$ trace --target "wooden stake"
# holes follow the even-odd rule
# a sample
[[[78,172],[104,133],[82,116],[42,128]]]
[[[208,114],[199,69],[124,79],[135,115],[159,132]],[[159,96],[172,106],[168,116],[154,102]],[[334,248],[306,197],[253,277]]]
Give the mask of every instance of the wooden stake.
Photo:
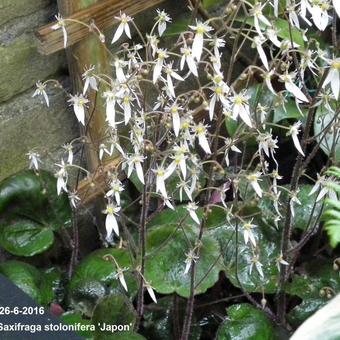
[[[59,9],[63,17],[83,22],[90,25],[92,20],[101,31],[114,25],[117,21],[114,17],[119,15],[120,10],[128,15],[133,16],[141,12],[164,2],[164,0],[107,0],[103,1],[79,0],[58,0]],[[39,42],[38,47],[39,52],[46,55],[54,53],[64,48],[63,38],[63,34],[61,30],[52,30],[52,26],[56,23],[52,23],[39,29],[36,33]],[[71,46],[82,40],[89,35],[94,33],[89,31],[86,26],[73,22],[67,22],[66,28],[68,36],[68,46]]]

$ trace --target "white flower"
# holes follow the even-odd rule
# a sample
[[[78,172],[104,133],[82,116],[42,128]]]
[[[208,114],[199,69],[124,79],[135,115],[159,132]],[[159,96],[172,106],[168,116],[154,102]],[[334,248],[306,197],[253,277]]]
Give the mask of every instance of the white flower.
[[[64,40],[64,48],[66,48],[67,44],[67,32],[65,26],[65,22],[61,15],[59,14],[58,13],[55,17],[57,21],[57,23],[52,26],[51,27],[52,30],[55,30],[62,29]]]
[[[281,48],[281,43],[278,39],[277,34],[278,33],[276,29],[274,28],[269,28],[266,30],[266,34],[268,38],[273,44],[279,48]]]
[[[68,176],[66,168],[66,166],[63,160],[62,159],[60,164],[56,164],[60,169],[56,172],[55,176],[57,177],[57,194],[60,195],[62,191],[68,192],[67,191],[67,184]]]
[[[168,168],[171,173],[177,169],[175,168],[180,168],[182,174],[184,179],[186,178],[187,170],[186,160],[187,158],[184,154],[188,152],[188,148],[183,144],[180,146],[176,146],[174,147],[175,155],[170,158],[174,159],[172,163],[170,164]]]
[[[48,96],[46,92],[46,84],[39,81],[36,84],[36,89],[32,96],[33,97],[37,96],[38,95],[42,95],[44,98],[47,106],[49,107],[49,100]]]
[[[112,44],[116,42],[120,38],[124,31],[125,33],[129,39],[131,39],[131,35],[129,25],[128,23],[133,20],[132,19],[132,18],[124,13],[120,13],[120,16],[116,16],[115,19],[119,21],[120,23],[114,35],[112,42],[111,41]]]
[[[198,208],[197,204],[194,202],[189,202],[185,207],[187,211],[188,211],[191,218],[198,224],[200,224],[200,221],[196,213],[196,211]]]
[[[224,108],[228,107],[228,102],[226,98],[227,93],[229,92],[229,88],[227,84],[226,83],[222,81],[222,75],[218,75],[214,77],[214,79],[215,85],[210,89],[214,92],[213,93],[210,100],[209,109],[209,115],[210,121],[212,121],[215,109],[216,101],[219,100]]]
[[[123,69],[128,63],[125,61],[118,58],[115,58],[114,62],[113,63],[114,68],[115,66],[116,77],[119,83],[125,83],[126,81],[126,77],[124,73]]]
[[[176,97],[173,84],[172,79],[173,78],[180,81],[184,81],[185,80],[172,69],[172,63],[165,65],[166,81],[167,86],[172,97],[174,98]]]
[[[318,174],[318,178],[310,193],[309,192],[309,196],[314,194],[315,193],[320,190],[320,191],[316,199],[316,202],[320,201],[324,196],[328,195],[330,199],[337,201],[337,195],[335,191],[327,184],[332,183],[332,179],[326,179],[325,176],[319,176]]]
[[[237,94],[239,95],[235,95],[232,99],[233,105],[233,118],[235,121],[239,115],[244,122],[244,123],[250,127],[252,127],[252,122],[251,124],[249,105],[248,100],[248,96],[246,96],[242,94]]]
[[[105,224],[107,235],[107,239],[110,239],[113,231],[114,231],[117,236],[119,236],[119,229],[117,221],[115,216],[117,215],[121,208],[111,203],[108,203],[104,212],[107,216],[106,217]]]
[[[111,127],[115,128],[116,123],[115,120],[116,111],[115,110],[116,100],[116,96],[115,92],[111,91],[107,91],[103,93],[103,97],[106,98],[106,119]]]
[[[256,225],[252,224],[252,221],[244,224],[243,225],[243,232],[244,240],[245,244],[248,244],[249,239],[255,248],[256,246],[256,241],[254,235],[252,231],[252,229],[256,227]]]
[[[165,181],[171,174],[162,167],[158,167],[158,168],[153,170],[153,171],[156,175],[156,192],[160,192],[165,199],[169,198],[168,197],[166,190],[165,183]]]
[[[161,74],[162,69],[163,65],[165,59],[169,57],[166,49],[159,49],[157,50],[157,54],[156,65],[154,66],[153,77],[153,83],[156,83]]]
[[[94,90],[97,91],[98,91],[97,82],[94,71],[95,71],[95,66],[91,66],[87,69],[86,69],[82,76],[83,80],[85,80],[83,91],[84,96],[89,87]]]
[[[262,269],[263,265],[261,264],[259,260],[259,256],[255,254],[251,261],[251,264],[249,270],[250,275],[251,275],[253,266],[255,266],[256,269],[259,274],[262,278],[264,278],[264,274]]]
[[[299,121],[291,125],[287,135],[291,135],[293,140],[294,145],[297,150],[301,155],[305,156],[305,155],[301,147],[298,137],[300,130],[300,126],[303,124]]]
[[[188,182],[181,180],[176,186],[179,190],[179,194],[180,202],[184,201],[183,200],[183,189],[190,201],[194,200],[192,198],[192,195],[190,189],[188,185]]]
[[[168,111],[171,115],[173,127],[174,132],[176,137],[178,136],[180,131],[181,123],[179,112],[180,109],[182,109],[175,104],[170,107],[166,107],[164,111]]]
[[[73,105],[74,112],[79,122],[83,125],[85,125],[85,108],[87,103],[89,103],[89,100],[85,97],[82,95],[76,95],[72,96],[71,94],[71,98],[67,101],[70,102],[72,106]]]
[[[29,168],[32,169],[38,170],[39,168],[39,163],[43,163],[42,162],[40,158],[40,156],[37,152],[31,151],[30,151],[26,154],[28,157],[30,162],[29,164]]]
[[[283,265],[288,266],[289,264],[288,262],[283,259],[283,257],[282,253],[277,257],[276,262],[277,268],[280,273],[281,266],[279,265]]]
[[[234,143],[236,142],[231,139],[232,138],[227,138],[225,141],[226,150],[225,151],[225,157],[226,165],[228,166],[230,165],[229,156],[229,152],[230,150],[237,153],[242,153],[242,152]]]
[[[267,26],[271,26],[271,24],[265,16],[263,15],[262,10],[264,8],[265,4],[259,3],[255,3],[255,4],[251,10],[250,13],[250,15],[254,16],[254,25],[256,30],[260,37],[264,37],[263,36],[260,26],[259,21],[263,22],[261,23]]]
[[[184,275],[188,274],[191,266],[193,262],[196,262],[199,258],[196,254],[195,256],[195,251],[196,250],[192,249],[185,255],[187,256],[185,261],[186,267],[185,265]]]
[[[296,75],[292,74],[285,73],[284,75],[280,75],[280,79],[284,82],[286,90],[292,94],[299,100],[303,102],[309,102],[308,98],[306,96],[301,90],[298,86],[293,83],[293,78],[294,80],[295,76]]]
[[[128,176],[129,178],[135,168],[138,177],[141,183],[144,184],[145,184],[144,179],[143,169],[141,163],[144,161],[144,157],[142,155],[138,154],[133,154],[135,155],[130,156],[127,161],[128,165]]]
[[[157,21],[156,22],[158,26],[158,30],[159,36],[162,36],[164,32],[166,29],[166,23],[169,22],[169,23],[172,21],[170,16],[163,10],[161,12],[158,8],[157,11],[157,18],[156,16]]]
[[[78,196],[76,191],[72,191],[74,192],[70,192],[68,196],[72,206],[75,208],[77,208],[77,204],[79,203],[80,199],[80,197]]]
[[[323,87],[327,86],[330,82],[333,94],[336,100],[339,98],[340,84],[340,58],[336,58],[332,60],[327,60],[330,65],[330,69],[328,74],[323,84]]]
[[[211,154],[211,152],[207,137],[206,138],[207,133],[206,126],[205,126],[200,122],[199,124],[195,126],[195,132],[198,138],[199,144],[205,152],[207,154]]]
[[[121,105],[124,111],[124,119],[125,125],[127,125],[131,118],[132,107],[131,103],[133,99],[134,98],[130,96],[129,93],[125,93],[125,94],[123,97],[121,102],[120,103],[120,107]]]
[[[120,197],[120,193],[124,191],[124,188],[121,182],[118,178],[114,178],[110,183],[110,190],[106,193],[105,197],[110,197],[114,196],[117,204],[119,207],[121,202]]]
[[[187,63],[190,73],[191,73],[195,76],[198,77],[198,73],[196,63],[193,57],[191,48],[185,47],[183,48],[181,48],[180,51],[182,55],[180,63],[180,70],[183,70],[185,62],[186,63]]]
[[[251,174],[245,177],[247,178],[247,179],[250,183],[257,195],[261,198],[262,196],[262,190],[258,182],[261,175],[261,172],[256,172]]]
[[[73,164],[73,148],[72,144],[68,143],[69,144],[66,144],[62,147],[68,152],[68,156],[67,163],[69,164]]]
[[[195,35],[192,47],[192,56],[198,61],[200,61],[201,56],[203,49],[204,37],[205,35],[209,36],[209,32],[214,29],[212,27],[206,24],[199,21],[198,22],[197,20],[196,25],[197,26],[189,25],[190,28],[194,30],[196,34]]]

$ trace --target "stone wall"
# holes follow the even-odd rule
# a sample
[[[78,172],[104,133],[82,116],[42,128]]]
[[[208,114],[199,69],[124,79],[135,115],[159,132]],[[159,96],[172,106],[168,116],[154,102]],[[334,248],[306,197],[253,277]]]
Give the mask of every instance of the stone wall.
[[[67,83],[66,72],[66,60],[63,52],[48,56],[42,56],[37,51],[33,32],[39,27],[50,21],[57,12],[56,2],[51,0],[0,0],[0,72],[1,76],[0,89],[0,180],[26,167],[28,163],[26,153],[33,148],[40,150],[52,160],[54,154],[58,153],[60,145],[74,138],[78,133],[78,128],[74,116],[65,103],[65,95],[59,91],[55,90],[50,91],[51,99],[51,107],[47,108],[40,98],[32,98],[36,81],[51,78],[56,78]]]

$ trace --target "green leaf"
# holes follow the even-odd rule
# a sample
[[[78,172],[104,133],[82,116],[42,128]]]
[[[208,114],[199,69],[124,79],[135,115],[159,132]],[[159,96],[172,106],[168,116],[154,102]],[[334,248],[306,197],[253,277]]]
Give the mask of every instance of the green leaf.
[[[78,335],[88,339],[93,337],[94,332],[90,330],[92,327],[93,331],[95,329],[94,325],[90,326],[92,321],[88,319],[84,319],[81,313],[73,311],[72,311],[64,313],[60,318],[64,324],[72,325],[76,325],[81,324],[79,325],[83,325],[89,330],[81,330],[77,332]]]
[[[332,269],[332,263],[321,260],[314,260],[308,263],[307,263],[304,269],[305,275],[302,276],[294,274],[292,281],[286,285],[286,293],[300,297],[303,301],[291,310],[288,315],[289,322],[295,326],[299,325],[329,301],[329,298],[334,296],[334,292],[338,292],[340,285],[340,281],[339,274]]]
[[[264,278],[260,276],[254,266],[250,274],[250,267],[253,257],[252,248],[244,243],[243,228],[241,223],[238,224],[238,231],[236,235],[236,221],[232,220],[229,223],[224,214],[217,215],[214,210],[210,215],[213,219],[214,223],[208,221],[210,228],[207,232],[218,240],[223,256],[224,261],[226,268],[226,275],[233,285],[244,289],[248,292],[260,292],[273,293],[277,290],[278,274],[277,264],[276,260],[279,255],[279,247],[280,233],[274,229],[271,233],[263,231],[269,228],[261,223],[261,219],[254,219],[252,223],[258,226],[252,229],[252,231],[257,243],[257,252],[260,262],[263,266]],[[250,214],[244,209],[245,216]],[[237,248],[236,247],[236,236],[238,237]],[[249,219],[243,217],[248,221]]]
[[[28,220],[21,219],[5,226],[0,226],[1,230],[0,237],[0,245],[7,251],[16,256],[32,256],[43,252],[53,244],[54,240],[54,236],[53,231],[49,228],[37,223]]]
[[[28,170],[9,177],[0,183],[0,214],[3,219],[14,218],[20,217],[33,220],[45,225],[49,225],[55,230],[70,226],[71,222],[71,209],[67,195],[64,193],[58,196],[56,189],[56,178],[48,172],[42,170],[37,176],[33,171]]]
[[[256,308],[249,304],[241,304],[233,305],[227,309],[228,319],[221,324],[218,330],[216,339],[219,340],[276,340],[274,329],[272,324],[266,316],[264,312]]]
[[[130,300],[124,295],[111,295],[104,298],[97,304],[93,312],[92,323],[97,326],[95,331],[97,339],[102,339],[102,336],[110,335],[114,332],[116,334],[133,331],[134,324],[135,324],[137,315]],[[121,331],[113,329],[114,326],[121,326],[126,327],[125,331]]]
[[[203,0],[202,4],[204,9],[209,10],[213,9],[222,4],[224,4],[227,2],[224,0]]]
[[[185,263],[186,255],[196,242],[199,231],[198,227],[188,224],[183,225],[172,224],[172,220],[168,219],[168,223],[157,227],[149,228],[147,240],[147,250],[145,268],[145,276],[147,280],[157,292],[164,294],[176,293],[181,296],[188,297],[190,293],[190,275],[184,275]],[[217,282],[219,271],[223,268],[219,260],[211,270],[211,265],[215,263],[220,254],[218,244],[210,235],[204,235],[202,239],[202,245],[200,249],[200,255],[196,267],[196,277],[195,282],[199,282],[203,279],[195,291],[196,294],[203,293]]]
[[[164,32],[163,37],[166,37],[177,36],[182,33],[188,31],[189,27],[188,26],[190,23],[190,18],[183,18],[178,20],[177,20],[173,23],[167,27],[166,31]]]
[[[283,120],[288,119],[292,119],[303,120],[303,118],[307,116],[306,115],[302,116],[298,109],[294,100],[289,98],[288,98],[286,103],[284,105],[276,105],[274,106],[274,110],[273,123],[277,123]],[[302,113],[306,113],[306,109],[302,109]]]
[[[112,248],[110,249],[101,249],[92,253],[83,260],[76,268],[68,288],[69,292],[70,302],[74,309],[80,310],[86,315],[91,316],[96,303],[107,294],[111,292],[125,292],[124,289],[116,278],[117,268],[115,264],[110,261],[105,260],[104,256],[109,255],[113,256],[121,268],[128,268],[132,269],[132,264],[130,255],[128,251],[124,249],[118,249]],[[137,291],[137,284],[135,278],[130,271],[126,271],[124,274],[129,291],[129,297],[133,298]]]
[[[333,123],[333,127],[329,129],[325,137],[321,140],[323,133],[321,133],[329,124],[334,118],[334,112],[330,111],[323,106],[319,106],[315,115],[314,124],[314,133],[317,137],[317,142],[321,142],[320,146],[323,151],[326,155],[330,156],[333,149],[334,144],[334,151],[335,157],[334,162],[339,161],[340,157],[340,145],[339,140],[340,136],[339,129]]]
[[[53,300],[54,295],[53,290],[53,286],[51,280],[44,275],[36,268],[28,264],[22,262],[16,261],[8,261],[0,264],[0,273],[7,277],[10,280],[17,286],[37,302],[37,303],[47,305]]]
[[[24,171],[6,179],[0,183],[0,243],[4,249],[13,254],[19,256],[32,256],[43,252],[53,244],[54,240],[53,232],[65,227],[71,226],[71,210],[66,193],[58,196],[56,190],[56,180],[53,175],[45,171],[41,171],[38,176],[32,171]]]

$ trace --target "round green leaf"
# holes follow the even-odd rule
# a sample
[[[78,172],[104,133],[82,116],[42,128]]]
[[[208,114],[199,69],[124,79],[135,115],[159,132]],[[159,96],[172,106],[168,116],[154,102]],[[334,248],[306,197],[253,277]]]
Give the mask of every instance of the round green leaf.
[[[147,250],[145,268],[145,276],[147,280],[157,292],[165,294],[176,293],[181,296],[188,297],[190,293],[190,274],[184,275],[186,254],[190,251],[189,239],[191,245],[195,243],[199,232],[197,226],[187,225],[182,225],[182,229],[179,225],[173,224],[169,219],[169,224],[153,228],[149,230],[147,240]],[[216,261],[220,255],[218,243],[210,236],[204,235],[202,239],[202,244],[196,266],[196,277],[195,282],[201,282],[194,292],[197,294],[203,293],[217,282],[219,272],[222,268],[220,261]],[[214,263],[215,265],[211,268]]]
[[[113,256],[121,268],[131,268],[132,266],[130,254],[127,250],[111,248],[109,249],[101,249],[92,253],[83,260],[76,268],[68,288],[70,302],[73,307],[80,310],[86,315],[91,316],[94,307],[99,299],[112,292],[125,292],[124,288],[122,288],[120,282],[116,279],[117,269],[116,265],[111,261],[104,260],[104,256],[109,255]],[[129,291],[129,297],[133,298],[137,291],[137,284],[134,276],[127,270],[124,275]]]
[[[80,324],[86,326],[87,330],[82,331],[82,330],[78,331],[77,334],[87,339],[92,338],[94,333],[91,329],[91,327],[94,331],[95,327],[93,324],[92,328],[90,325],[92,325],[91,320],[87,319],[84,319],[81,313],[73,311],[69,312],[67,312],[63,314],[60,318],[64,324],[72,325],[76,325]]]
[[[111,295],[104,298],[98,303],[93,312],[92,322],[96,327],[96,337],[101,339],[103,335],[110,335],[114,332],[115,334],[129,332],[133,331],[133,328],[136,321],[136,313],[130,300],[124,295],[120,294],[121,295]],[[115,329],[112,327],[125,327],[124,330]]]
[[[41,304],[48,305],[54,299],[53,284],[54,280],[51,279],[48,274],[43,274],[37,269],[29,264],[17,261],[8,261],[0,264],[0,273],[7,277],[10,280],[17,286],[32,298],[38,303]]]
[[[276,338],[273,326],[269,319],[266,317],[265,313],[249,304],[241,304],[233,305],[227,309],[228,315],[228,320],[224,321],[220,326],[217,333],[217,340],[275,340]]]
[[[44,171],[39,172],[39,176],[32,171],[28,170],[12,176],[6,179],[0,183],[0,213],[3,218],[10,216],[19,216],[34,220],[44,224],[51,225],[56,230],[62,227],[69,226],[71,219],[71,209],[67,195],[64,193],[58,196],[56,189],[56,179],[51,173]]]
[[[43,252],[53,244],[54,240],[54,235],[51,229],[42,225],[29,220],[22,219],[4,226],[0,226],[0,245],[7,251],[17,256],[32,256]]]

